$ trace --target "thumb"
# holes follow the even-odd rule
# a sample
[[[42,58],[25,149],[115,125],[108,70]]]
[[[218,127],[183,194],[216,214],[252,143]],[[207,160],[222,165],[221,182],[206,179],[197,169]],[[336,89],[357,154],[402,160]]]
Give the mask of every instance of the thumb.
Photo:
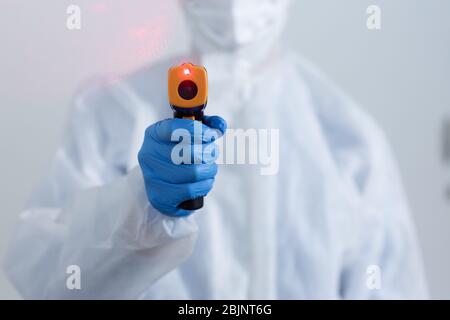
[[[213,129],[220,131],[220,135],[226,134],[225,133],[227,128],[227,124],[225,120],[219,116],[214,116],[216,115],[212,116],[204,116],[203,119],[203,123],[207,126]]]

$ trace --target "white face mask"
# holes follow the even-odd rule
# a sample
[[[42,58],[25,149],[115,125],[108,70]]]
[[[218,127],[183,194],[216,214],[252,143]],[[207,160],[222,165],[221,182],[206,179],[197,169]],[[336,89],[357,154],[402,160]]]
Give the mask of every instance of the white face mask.
[[[181,0],[191,32],[194,45],[199,50],[208,52],[215,51],[237,51],[248,46],[257,49],[258,45],[266,47],[271,46],[278,38],[285,24],[288,4],[291,0]]]

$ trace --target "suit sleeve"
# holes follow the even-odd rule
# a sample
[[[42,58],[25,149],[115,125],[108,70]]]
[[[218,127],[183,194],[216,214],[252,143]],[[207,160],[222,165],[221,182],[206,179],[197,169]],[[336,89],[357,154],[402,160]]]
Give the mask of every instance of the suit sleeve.
[[[108,135],[108,121],[116,116],[101,110],[106,106],[111,108],[115,102],[98,93],[89,92],[78,97],[70,118],[64,141],[56,153],[50,171],[33,196],[26,208],[20,213],[18,226],[4,261],[4,268],[9,278],[23,297],[37,299],[58,298],[117,298],[130,299],[137,298],[162,276],[176,268],[190,255],[196,238],[197,226],[191,217],[183,218],[171,218],[158,213],[147,200],[140,168],[126,170],[105,159],[106,155],[116,158],[121,156],[120,150],[114,149],[114,143]],[[133,115],[125,113],[119,121],[132,119]]]

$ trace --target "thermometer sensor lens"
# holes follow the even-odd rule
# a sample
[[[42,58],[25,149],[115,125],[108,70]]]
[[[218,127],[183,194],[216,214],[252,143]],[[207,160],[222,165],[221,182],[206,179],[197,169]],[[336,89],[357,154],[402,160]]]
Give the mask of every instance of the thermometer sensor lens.
[[[178,88],[178,92],[179,96],[186,100],[190,100],[194,98],[197,95],[198,91],[197,85],[192,81],[190,80],[184,80],[179,84]]]

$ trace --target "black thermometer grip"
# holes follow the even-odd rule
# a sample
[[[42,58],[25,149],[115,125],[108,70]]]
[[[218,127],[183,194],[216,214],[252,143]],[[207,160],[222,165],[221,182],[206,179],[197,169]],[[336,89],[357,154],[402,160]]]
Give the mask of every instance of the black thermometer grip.
[[[203,207],[204,201],[204,197],[198,197],[198,198],[187,200],[179,204],[178,207],[185,210],[197,210]]]

